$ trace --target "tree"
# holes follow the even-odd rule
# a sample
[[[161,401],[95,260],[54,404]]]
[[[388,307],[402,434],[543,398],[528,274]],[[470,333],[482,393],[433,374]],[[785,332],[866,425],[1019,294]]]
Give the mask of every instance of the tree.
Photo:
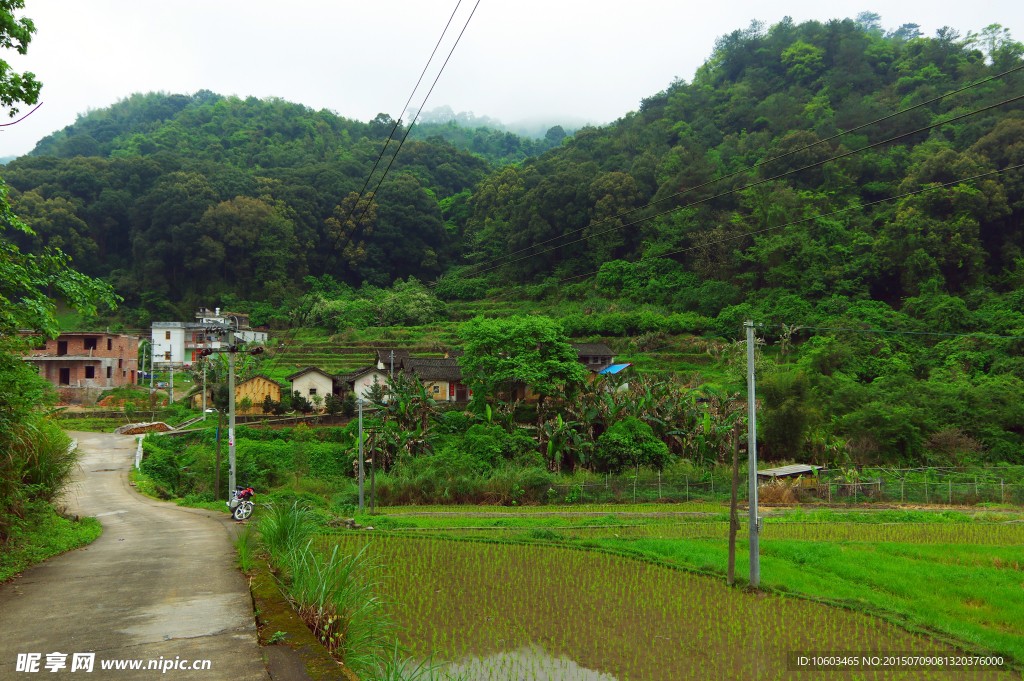
[[[53,338],[59,333],[53,297],[59,296],[85,315],[95,314],[98,304],[115,308],[119,299],[108,284],[77,273],[68,266],[69,258],[56,247],[47,247],[37,254],[25,254],[5,238],[0,238],[0,453],[0,544],[7,541],[11,525],[27,513],[27,504],[33,500],[50,498],[64,483],[63,479],[51,480],[44,484],[34,484],[30,469],[33,444],[41,432],[37,426],[38,408],[55,402],[56,394],[31,365],[21,360],[20,353],[28,348],[33,339],[19,337],[18,329],[34,329]],[[24,54],[36,28],[28,18],[15,19],[13,11],[24,7],[22,0],[0,0],[0,46]],[[31,73],[14,74],[6,62],[0,60],[0,103],[11,107],[11,117],[17,112],[16,103],[35,103],[41,86]],[[0,181],[0,236],[8,229],[22,237],[31,237],[35,233],[11,211],[6,184]]]
[[[261,405],[262,410],[265,415],[271,413],[274,409],[275,403],[270,394],[268,393],[264,398]]]
[[[477,317],[464,324],[460,331],[465,354],[459,358],[459,364],[473,385],[475,398],[479,399],[494,395],[499,389],[520,383],[528,386],[536,393],[542,396],[553,394],[560,386],[582,383],[586,376],[586,369],[579,363],[577,355],[560,326],[551,317],[532,315],[510,317],[506,319],[489,319]]]
[[[297,389],[292,395],[291,404],[292,409],[303,414],[307,414],[313,411],[313,407],[307,398],[300,393]]]
[[[37,102],[42,84],[35,80],[35,75],[30,72],[19,74],[12,71],[10,66],[5,60],[0,60],[0,103],[10,108],[9,116],[13,118],[20,110],[14,105],[18,103],[33,104]],[[20,55],[25,55],[36,29],[33,21],[26,17],[14,18],[14,10],[24,9],[24,0],[0,0],[0,47],[7,49],[15,49]]]
[[[250,397],[246,396],[238,404],[239,410],[243,413],[248,413],[253,406],[253,401]]]
[[[325,404],[324,405],[326,413],[331,416],[336,416],[342,411],[342,403],[337,399],[333,393],[331,393],[326,396]]]
[[[670,462],[670,455],[667,445],[656,438],[651,427],[637,418],[630,416],[614,424],[598,438],[595,456],[595,462],[599,470],[613,474],[620,474],[624,470],[641,466],[649,467],[660,471]]]

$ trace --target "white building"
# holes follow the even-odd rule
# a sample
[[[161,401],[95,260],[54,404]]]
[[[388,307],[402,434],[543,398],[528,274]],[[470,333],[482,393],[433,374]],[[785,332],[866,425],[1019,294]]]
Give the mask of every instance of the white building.
[[[237,329],[233,334],[235,343],[266,343],[267,333],[250,329],[248,315],[226,311],[216,308],[212,311],[206,308],[201,308],[195,314],[196,322],[152,322],[153,361],[155,369],[166,369],[170,367],[190,366],[196,359],[196,353],[205,348],[217,349],[228,344],[228,337],[217,333],[209,333],[207,329],[215,327]]]

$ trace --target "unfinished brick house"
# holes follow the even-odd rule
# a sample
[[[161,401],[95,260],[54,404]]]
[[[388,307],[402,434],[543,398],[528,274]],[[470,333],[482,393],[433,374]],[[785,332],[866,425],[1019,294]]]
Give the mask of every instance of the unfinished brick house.
[[[138,369],[138,349],[139,337],[119,334],[78,332],[61,334],[55,339],[40,338],[40,343],[24,359],[36,366],[40,374],[55,386],[61,394],[63,400],[70,403],[90,402],[104,389],[137,383]]]

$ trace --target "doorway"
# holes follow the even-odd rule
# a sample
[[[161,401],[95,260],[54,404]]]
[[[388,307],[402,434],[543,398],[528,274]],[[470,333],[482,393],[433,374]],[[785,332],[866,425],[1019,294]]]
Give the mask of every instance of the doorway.
[[[58,346],[57,355],[62,356],[67,355],[67,341],[58,341]]]
[[[70,368],[59,368],[59,385],[70,385]]]

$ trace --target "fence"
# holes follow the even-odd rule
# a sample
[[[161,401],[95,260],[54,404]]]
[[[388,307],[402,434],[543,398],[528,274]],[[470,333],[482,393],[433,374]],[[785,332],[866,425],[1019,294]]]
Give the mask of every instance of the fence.
[[[1024,484],[989,475],[967,479],[948,476],[943,480],[910,480],[879,475],[852,481],[841,478],[804,479],[800,485],[792,481],[795,498],[806,500],[815,498],[834,503],[895,503],[933,505],[971,505],[983,502],[1024,505]],[[549,503],[566,504],[635,503],[677,503],[697,501],[727,502],[731,495],[730,482],[719,477],[697,479],[684,476],[664,476],[652,479],[645,476],[608,478],[603,482],[553,485],[548,493]],[[745,470],[741,475],[738,487],[738,500],[747,501],[747,478]]]

